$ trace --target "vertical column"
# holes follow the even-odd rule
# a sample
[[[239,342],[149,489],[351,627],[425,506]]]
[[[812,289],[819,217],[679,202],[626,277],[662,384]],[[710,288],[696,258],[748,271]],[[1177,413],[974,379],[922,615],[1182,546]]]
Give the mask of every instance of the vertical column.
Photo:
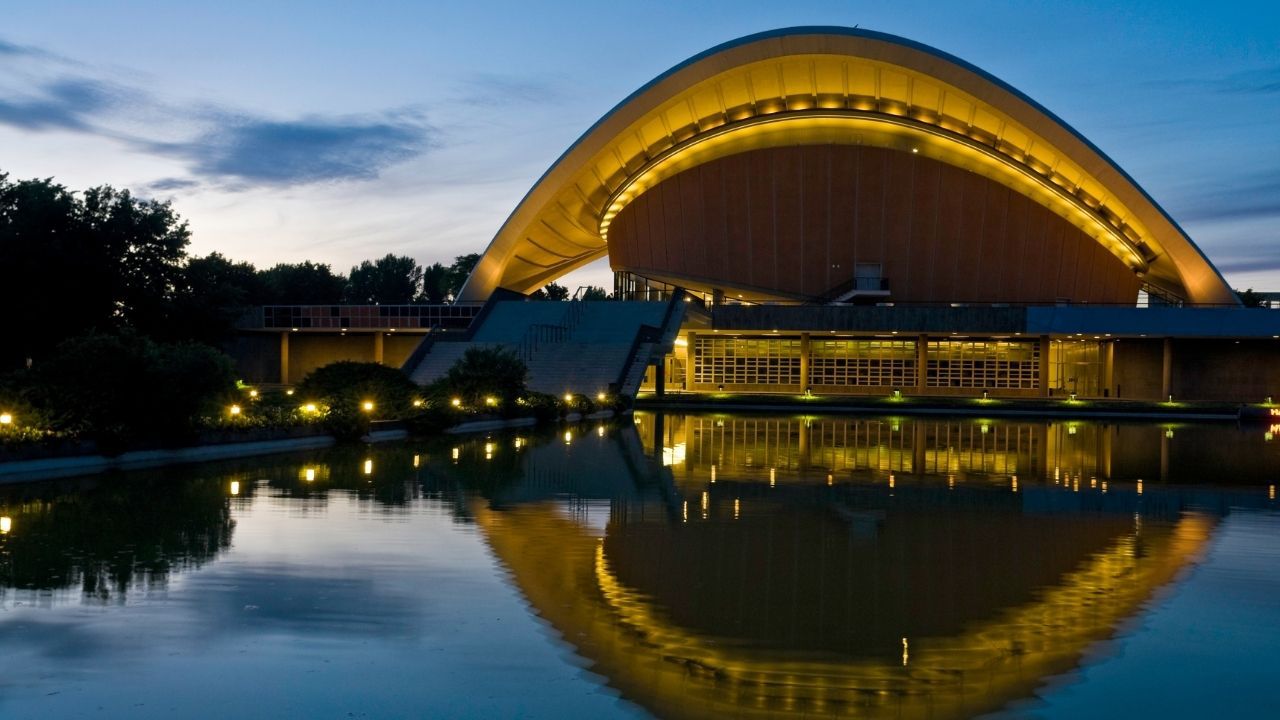
[[[1161,391],[1160,400],[1167,400],[1172,393],[1172,338],[1165,338],[1163,341],[1162,362]]]
[[[694,362],[695,358],[696,332],[690,331],[686,335],[687,344],[685,348],[685,370],[682,388],[688,393],[694,390],[694,376],[695,369]]]
[[[915,390],[917,394],[922,394],[926,392],[927,382],[927,347],[928,335],[919,335],[916,340],[916,386]]]
[[[1103,350],[1104,355],[1103,360],[1103,395],[1106,397],[1114,397],[1115,393],[1114,376],[1114,365],[1115,345],[1114,341],[1104,343]]]
[[[654,364],[655,372],[655,394],[660,397],[665,395],[665,373],[666,357],[664,356]]]
[[[1050,366],[1051,342],[1049,336],[1040,336],[1039,341],[1039,381],[1040,395],[1047,398],[1050,394]]]
[[[911,474],[920,475],[926,472],[925,466],[927,431],[924,418],[916,417],[909,420],[911,428],[911,449],[912,465]]]
[[[384,359],[384,337],[383,332],[374,332],[373,341],[374,362],[381,364]]]
[[[810,337],[809,333],[801,333],[800,338],[800,381],[802,392],[810,387]]]
[[[290,381],[289,374],[290,357],[289,359],[290,343],[290,333],[286,331],[280,333],[279,344],[279,360],[280,364],[279,369],[280,383],[287,385]]]

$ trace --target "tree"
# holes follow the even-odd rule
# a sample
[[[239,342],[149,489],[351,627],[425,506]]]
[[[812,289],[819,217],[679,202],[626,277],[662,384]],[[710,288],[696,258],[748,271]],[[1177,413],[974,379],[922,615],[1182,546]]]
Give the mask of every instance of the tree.
[[[464,284],[480,261],[481,255],[477,253],[472,253],[455,257],[454,263],[448,269],[448,293],[452,298],[456,299],[461,291]]]
[[[282,305],[305,304],[327,305],[341,303],[346,285],[346,278],[333,272],[330,265],[306,261],[292,264],[281,263],[258,273],[266,294],[261,303]]]
[[[595,286],[586,286],[581,299],[585,301],[594,301],[609,300],[609,294],[602,288]]]
[[[452,293],[450,284],[451,280],[451,269],[439,263],[435,263],[423,269],[422,293],[420,297],[421,301],[432,304],[440,304],[446,302]]]
[[[500,348],[469,348],[442,378],[432,385],[431,392],[438,403],[457,398],[470,407],[486,407],[485,398],[493,397],[502,408],[510,408],[525,391],[528,371],[524,362],[514,352]]]
[[[569,299],[569,292],[567,288],[554,282],[550,282],[543,288],[532,293],[530,297],[536,300],[540,300],[563,301]]]
[[[408,304],[418,297],[422,284],[423,270],[411,257],[389,254],[376,261],[365,261],[352,269],[349,275],[343,302],[354,304]]]
[[[87,190],[82,197],[47,178],[12,182],[6,174],[0,172],[0,299],[10,323],[6,331],[7,341],[0,344],[0,367],[22,367],[28,358],[38,360],[47,356],[60,341],[87,331],[150,325],[164,316],[175,289],[190,232],[168,203],[136,200],[130,193],[103,186]]]
[[[32,405],[40,409],[57,430],[83,433],[98,440],[110,452],[133,442],[164,443],[191,440],[202,416],[220,413],[224,401],[236,392],[232,360],[216,350],[197,343],[164,344],[155,342],[127,328],[117,333],[94,332],[63,342],[48,360],[35,366],[28,392]]]
[[[1250,288],[1243,291],[1236,290],[1236,293],[1244,307],[1255,308],[1263,306],[1263,297]]]
[[[215,345],[226,339],[231,333],[236,322],[255,305],[263,304],[266,293],[265,284],[260,275],[250,263],[234,262],[215,252],[207,256],[188,259],[177,280],[172,299],[165,312],[139,329],[157,338],[174,340],[191,339]]]

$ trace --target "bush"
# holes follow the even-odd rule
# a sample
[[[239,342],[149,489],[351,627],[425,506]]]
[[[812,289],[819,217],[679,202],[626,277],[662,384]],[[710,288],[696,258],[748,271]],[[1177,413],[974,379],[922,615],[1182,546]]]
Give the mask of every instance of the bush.
[[[505,415],[511,414],[518,399],[526,394],[527,366],[514,352],[498,348],[469,348],[457,363],[428,389],[435,405],[451,404],[453,398],[459,398],[464,406],[478,409],[490,406],[485,400],[492,397],[500,411]]]
[[[193,439],[203,416],[218,413],[235,392],[232,360],[216,350],[195,343],[159,344],[128,330],[114,334],[92,333],[61,343],[53,357],[35,367],[26,390],[27,401],[38,409],[53,430],[93,437],[108,453],[139,441],[170,443]]]
[[[311,373],[298,385],[294,396],[301,402],[320,401],[330,406],[329,415],[334,417],[334,422],[350,422],[349,413],[361,414],[366,420],[379,417],[401,418],[409,414],[420,388],[401,370],[376,363],[341,361],[319,368]],[[362,411],[362,404],[368,400],[375,404],[372,412]]]

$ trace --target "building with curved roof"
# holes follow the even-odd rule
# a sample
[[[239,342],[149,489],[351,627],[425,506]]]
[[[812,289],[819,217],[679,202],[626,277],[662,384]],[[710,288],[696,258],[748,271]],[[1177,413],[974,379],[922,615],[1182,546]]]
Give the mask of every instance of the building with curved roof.
[[[1057,116],[997,78],[945,52],[892,35],[850,28],[801,27],[756,34],[720,45],[679,64],[633,93],[597,122],[542,176],[501,227],[462,292],[462,300],[483,300],[499,287],[526,293],[605,255],[617,273],[705,294],[758,301],[871,299],[904,303],[1136,303],[1140,292],[1179,304],[1231,305],[1239,302],[1223,278],[1175,221],[1117,164]]]

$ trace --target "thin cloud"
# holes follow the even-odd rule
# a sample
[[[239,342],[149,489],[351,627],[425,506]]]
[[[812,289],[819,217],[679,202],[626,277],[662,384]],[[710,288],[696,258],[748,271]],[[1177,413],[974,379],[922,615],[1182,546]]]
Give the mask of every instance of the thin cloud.
[[[61,129],[87,132],[92,130],[91,118],[113,105],[119,92],[115,86],[86,78],[68,78],[43,85],[35,96],[16,99],[0,99],[0,123],[28,130],[42,130]]]
[[[176,178],[163,178],[146,185],[145,191],[151,193],[164,192],[194,187],[201,184],[197,181],[192,179]]]
[[[294,121],[280,121],[241,115],[190,141],[147,144],[152,152],[182,159],[189,162],[193,175],[231,183],[236,186],[283,186],[331,181],[374,179],[386,167],[418,156],[433,146],[433,130],[420,122],[390,119],[360,119],[315,117]]]
[[[550,78],[525,77],[490,73],[479,73],[467,78],[461,85],[462,102],[467,105],[486,107],[506,106],[516,104],[543,104],[559,102],[564,96],[564,92],[557,80]]]
[[[438,132],[412,110],[361,116],[313,116],[296,119],[271,118],[203,102],[167,103],[140,89],[98,79],[91,73],[82,72],[38,85],[27,93],[0,97],[0,124],[30,131],[63,130],[98,136],[126,143],[141,152],[180,160],[189,166],[191,178],[160,178],[146,188],[153,192],[169,191],[211,182],[230,190],[376,178],[386,167],[415,158],[438,145]],[[43,50],[0,40],[0,56],[26,56],[46,65],[70,66],[76,63]],[[179,127],[177,139],[157,139]]]
[[[1186,199],[1179,204],[1178,216],[1181,221],[1196,222],[1252,219],[1270,217],[1280,217],[1280,171],[1243,177],[1231,187],[1220,187],[1207,191],[1200,188],[1190,190]]]

